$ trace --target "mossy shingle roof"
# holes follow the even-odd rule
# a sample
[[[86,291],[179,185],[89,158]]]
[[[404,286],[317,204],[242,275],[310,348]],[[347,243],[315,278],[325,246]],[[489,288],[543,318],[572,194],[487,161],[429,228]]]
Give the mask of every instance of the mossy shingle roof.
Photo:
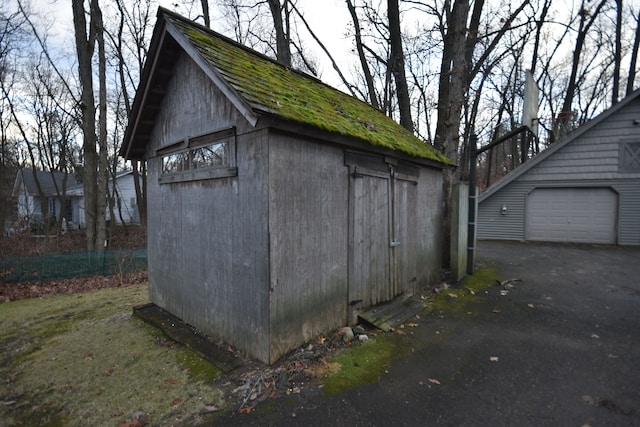
[[[211,68],[219,74],[240,98],[258,115],[265,114],[365,141],[372,145],[402,152],[411,156],[426,159],[448,165],[452,164],[443,154],[368,104],[327,85],[312,77],[289,69],[263,55],[242,46],[208,29],[169,11],[160,8],[159,17],[175,28],[193,47]]]

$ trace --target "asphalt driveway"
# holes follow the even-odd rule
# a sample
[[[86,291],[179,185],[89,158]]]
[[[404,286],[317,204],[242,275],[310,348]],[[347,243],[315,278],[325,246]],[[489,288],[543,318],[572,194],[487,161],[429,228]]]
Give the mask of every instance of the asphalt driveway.
[[[457,314],[434,313],[420,318],[414,332],[415,346],[412,355],[395,361],[377,383],[359,387],[329,398],[317,394],[275,400],[269,409],[250,414],[228,414],[215,421],[217,425],[396,426],[640,426],[640,248],[496,242],[479,242],[477,265],[495,268],[502,280],[517,279],[511,289],[492,285],[483,303],[474,305],[469,312]]]

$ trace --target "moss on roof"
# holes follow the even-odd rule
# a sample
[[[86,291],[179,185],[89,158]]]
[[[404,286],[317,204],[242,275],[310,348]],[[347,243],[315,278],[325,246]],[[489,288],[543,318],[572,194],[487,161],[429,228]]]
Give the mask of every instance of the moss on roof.
[[[266,57],[241,46],[208,29],[167,11],[163,11],[165,18],[179,30],[202,55],[255,111],[268,113],[284,119],[316,127],[323,130],[361,139],[373,145],[403,152],[412,156],[427,159],[448,165],[452,164],[445,155],[421,140],[388,117],[368,104],[327,85],[312,77],[293,71]]]

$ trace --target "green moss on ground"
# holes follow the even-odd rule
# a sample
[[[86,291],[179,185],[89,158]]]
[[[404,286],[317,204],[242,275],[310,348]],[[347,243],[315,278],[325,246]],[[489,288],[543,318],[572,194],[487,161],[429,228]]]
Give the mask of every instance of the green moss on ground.
[[[450,313],[461,313],[468,312],[472,305],[484,301],[486,288],[496,282],[499,278],[495,269],[483,268],[476,271],[473,275],[465,277],[460,285],[456,287],[440,291],[430,302],[427,311],[439,313],[441,312]]]
[[[374,339],[362,344],[357,343],[331,359],[326,370],[323,388],[325,394],[332,395],[349,388],[359,385],[375,382],[389,367],[393,359],[407,355],[410,351],[411,341],[404,336],[393,334],[380,334]],[[429,303],[423,314],[427,314],[431,312],[464,313],[468,312],[471,306],[484,300],[486,288],[495,282],[498,278],[496,271],[491,269],[480,269],[471,276],[467,276],[458,287],[440,292]]]
[[[392,360],[410,353],[410,343],[402,336],[390,334],[382,334],[363,343],[356,343],[351,347],[332,358],[331,364],[335,367],[323,383],[323,392],[327,395],[334,395],[343,390],[359,385],[373,383],[389,368]]]
[[[147,303],[147,285],[74,294],[0,304],[0,339],[3,349],[0,377],[7,380],[7,386],[0,390],[0,425],[117,425],[139,411],[153,424],[198,423],[200,410],[206,405],[223,406],[222,392],[211,385],[211,380],[218,377],[215,367],[187,349],[159,338],[141,321],[131,317],[133,305]]]

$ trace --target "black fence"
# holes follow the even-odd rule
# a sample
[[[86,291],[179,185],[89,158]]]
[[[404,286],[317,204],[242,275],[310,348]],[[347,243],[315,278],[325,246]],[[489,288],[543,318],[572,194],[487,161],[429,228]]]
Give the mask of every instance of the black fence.
[[[47,254],[31,256],[24,256],[4,257],[0,258],[0,283],[11,283],[27,281],[46,281],[77,277],[81,277],[118,275],[139,272],[147,269],[147,251],[145,247],[136,249],[108,250],[98,252],[86,252]]]

